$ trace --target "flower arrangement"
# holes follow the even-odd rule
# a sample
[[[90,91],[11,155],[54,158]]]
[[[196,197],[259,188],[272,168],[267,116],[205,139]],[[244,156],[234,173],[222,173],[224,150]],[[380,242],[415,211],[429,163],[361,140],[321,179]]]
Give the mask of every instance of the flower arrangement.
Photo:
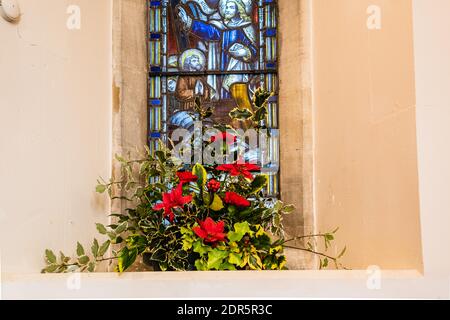
[[[321,267],[327,267],[330,261],[334,262],[336,267],[342,267],[337,260],[344,254],[345,248],[336,258],[315,250],[317,241],[322,238],[327,249],[337,230],[325,234],[301,236],[286,241],[283,226],[283,216],[294,211],[294,207],[279,200],[268,200],[263,191],[268,182],[268,177],[260,172],[262,168],[255,164],[247,163],[241,158],[231,163],[219,164],[195,164],[191,166],[182,163],[169,148],[163,147],[153,154],[147,147],[140,159],[133,160],[115,156],[121,165],[121,178],[117,181],[112,179],[108,182],[100,180],[96,190],[100,193],[107,192],[113,201],[124,201],[129,204],[125,212],[111,214],[115,223],[107,226],[96,224],[98,232],[108,239],[101,243],[95,238],[88,253],[78,242],[75,257],[71,258],[60,252],[58,259],[53,251],[45,250],[46,267],[41,272],[48,273],[95,271],[99,263],[106,261],[114,263],[117,273],[129,270],[139,256],[155,270],[169,271],[212,270],[285,270],[287,261],[283,251],[288,243],[297,240],[305,245],[295,249],[319,255]],[[265,110],[270,93],[258,89],[253,100],[255,113],[234,109],[229,115],[234,119],[253,123],[255,128],[262,129],[261,121],[265,116]],[[220,143],[225,149],[238,141],[230,126],[216,125],[219,133],[206,140],[205,144]],[[193,114],[201,120],[211,115],[210,110],[205,110],[198,102]]]

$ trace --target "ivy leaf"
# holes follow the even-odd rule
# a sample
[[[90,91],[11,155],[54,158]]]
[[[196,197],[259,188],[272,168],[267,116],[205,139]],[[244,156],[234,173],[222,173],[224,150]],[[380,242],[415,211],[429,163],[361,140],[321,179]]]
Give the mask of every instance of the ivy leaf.
[[[211,250],[213,251],[208,252],[208,258],[207,267],[209,270],[213,269],[220,270],[220,267],[226,257],[228,257],[228,252],[217,249]]]
[[[222,199],[216,194],[214,195],[214,199],[210,207],[213,211],[219,211],[223,209],[224,207]]]
[[[198,259],[197,261],[196,259],[195,266],[198,271],[207,271],[207,267],[204,261],[200,259]]]
[[[220,270],[223,270],[236,271],[236,267],[234,265],[227,262],[223,263],[220,267]]]
[[[77,243],[77,251],[76,249],[77,254],[79,257],[85,255],[85,251],[82,245],[78,242]]]
[[[99,244],[97,239],[94,239],[93,243],[91,247],[91,251],[94,257],[97,258],[99,251]]]
[[[202,187],[201,188],[202,191],[205,186],[207,181],[207,173],[204,167],[200,164],[197,164],[193,167],[192,174],[198,177],[198,185]]]
[[[103,224],[97,223],[96,222],[96,227],[99,233],[103,235],[107,234],[107,230],[105,226]]]
[[[232,253],[230,253],[228,261],[229,263],[240,266],[241,265],[243,261],[242,260],[242,254]]]
[[[234,108],[229,114],[230,118],[235,119],[240,121],[244,121],[250,119],[253,115],[253,114],[250,110],[246,109]]]
[[[108,249],[110,245],[111,241],[109,240],[106,241],[106,242],[102,244],[99,250],[98,255],[99,256],[101,257],[104,256],[104,255]]]
[[[193,243],[193,248],[194,252],[199,253],[197,254],[203,255],[207,253],[210,249],[210,247],[203,245],[202,241],[201,240],[197,240],[197,241]]]
[[[56,263],[56,259],[57,260],[55,255],[52,250],[47,249],[45,252],[47,263],[50,264]]]
[[[250,229],[249,223],[245,221],[241,223],[237,223],[233,226],[235,231],[230,231],[228,234],[228,239],[232,242],[237,242],[241,241],[244,236],[248,233],[253,236],[253,232]]]

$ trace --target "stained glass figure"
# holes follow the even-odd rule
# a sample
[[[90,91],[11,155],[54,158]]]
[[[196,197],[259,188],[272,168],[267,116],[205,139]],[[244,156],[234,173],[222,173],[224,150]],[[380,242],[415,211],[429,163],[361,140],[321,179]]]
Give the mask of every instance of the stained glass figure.
[[[203,105],[213,107],[215,111],[212,119],[238,127],[243,124],[230,122],[229,112],[236,107],[245,108],[252,108],[251,97],[258,87],[264,87],[267,91],[278,92],[277,66],[277,8],[275,0],[162,0],[160,1],[148,1],[148,51],[149,73],[148,85],[149,109],[149,143],[151,150],[158,150],[158,140],[166,141],[171,131],[179,127],[188,128],[193,125],[192,119],[188,114],[194,107],[196,97],[200,97]],[[274,129],[278,128],[278,111],[277,94],[269,102],[266,126]],[[270,184],[267,191],[268,196],[278,196],[278,173],[274,171],[270,176]],[[278,144],[274,143],[269,149],[278,152]]]

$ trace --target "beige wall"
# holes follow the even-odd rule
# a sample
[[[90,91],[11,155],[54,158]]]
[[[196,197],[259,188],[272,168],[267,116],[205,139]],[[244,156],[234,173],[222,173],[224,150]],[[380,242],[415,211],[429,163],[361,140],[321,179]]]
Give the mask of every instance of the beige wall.
[[[405,184],[414,174],[399,178],[399,172],[412,171],[414,166],[409,150],[414,149],[412,128],[396,131],[388,124],[410,122],[413,116],[406,106],[414,106],[414,96],[409,95],[412,84],[410,67],[413,62],[416,70],[417,116],[422,237],[425,277],[416,280],[412,274],[385,273],[380,290],[368,290],[366,272],[316,272],[196,274],[130,274],[124,278],[109,274],[83,276],[82,289],[77,291],[67,291],[66,278],[59,276],[4,276],[3,297],[103,297],[114,294],[118,297],[205,296],[213,292],[223,296],[333,297],[450,297],[450,258],[448,254],[450,226],[450,202],[448,190],[450,156],[448,152],[450,91],[450,72],[448,39],[450,2],[446,0],[414,0],[414,54],[402,51],[411,46],[410,25],[411,8],[406,1],[393,0],[380,2],[386,13],[385,25],[396,34],[395,40],[389,37],[390,46],[396,49],[394,57],[374,44],[388,36],[381,30],[379,36],[364,31],[366,2],[362,0],[315,1],[315,101],[317,121],[317,142],[316,162],[329,165],[329,170],[317,168],[316,177],[320,228],[341,225],[340,241],[349,245],[348,262],[354,266],[372,263],[383,265],[386,255],[379,256],[379,252],[391,255],[391,247],[386,248],[386,239],[393,239],[393,226],[400,226],[396,233],[410,241],[399,240],[400,249],[390,262],[415,267],[419,243],[417,211],[415,205],[410,216],[403,216],[409,210],[394,210],[398,204],[395,200],[414,193],[418,185],[413,181],[409,187]],[[41,251],[46,247],[71,247],[76,240],[88,240],[96,233],[91,223],[104,219],[107,205],[95,198],[92,191],[97,175],[109,176],[110,166],[111,65],[110,56],[110,1],[78,1],[83,11],[83,22],[81,31],[70,32],[65,29],[65,10],[68,0],[21,0],[24,15],[19,26],[11,25],[0,19],[0,36],[4,44],[0,53],[0,145],[1,155],[0,178],[0,235],[3,273],[34,273],[42,266]],[[406,85],[406,94],[398,97],[400,112],[391,112],[393,93],[380,82],[390,82],[396,78],[395,87]],[[390,145],[387,169],[373,174],[377,164],[387,165],[379,155],[384,149],[381,138],[384,132]],[[374,87],[372,99],[387,99],[385,103],[375,102],[372,114],[360,106],[366,106],[369,89]],[[361,210],[379,199],[381,211]],[[400,131],[406,132],[407,145],[397,145]],[[374,85],[368,87],[368,70],[374,70]],[[359,136],[349,129],[356,124],[364,134]],[[383,61],[391,61],[388,68],[376,59],[383,57],[383,51],[387,56]],[[368,137],[374,149],[361,147]],[[375,194],[367,192],[366,183],[374,187]],[[336,146],[335,151],[327,153],[325,146]],[[359,143],[355,145],[347,143],[350,136]],[[343,179],[345,171],[351,175],[346,184]],[[368,123],[368,118],[378,120],[378,124]],[[368,68],[369,57],[376,68]],[[328,114],[342,121],[330,121]],[[402,62],[396,63],[395,57],[403,57]],[[355,172],[362,172],[362,178],[355,177]],[[407,35],[401,42],[399,34]],[[339,118],[345,112],[349,118]],[[393,19],[393,12],[401,14]],[[397,214],[404,220],[397,222]]]
[[[423,243],[425,275],[431,277],[442,279],[444,284],[450,277],[450,256],[449,252],[450,244],[450,199],[449,195],[450,167],[450,153],[449,149],[450,131],[450,42],[448,41],[450,29],[450,20],[448,16],[450,9],[450,0],[414,0],[414,32],[416,79],[417,113],[418,145],[419,149],[419,173],[421,204],[422,239]]]
[[[79,0],[75,1],[57,0],[19,0],[23,15],[20,24],[11,24],[0,18],[0,144],[0,227],[2,273],[36,273],[43,265],[43,250],[48,247],[64,249],[73,254],[75,241],[89,241],[96,233],[94,222],[107,220],[108,204],[103,197],[98,197],[93,193],[98,175],[110,176],[111,121],[111,2],[107,0]],[[66,27],[67,7],[72,4],[79,5],[81,10],[81,30],[70,31]]]
[[[314,66],[315,154],[315,187],[316,215],[320,231],[341,227],[338,238],[340,246],[347,245],[348,249],[343,261],[346,266],[354,269],[377,265],[385,269],[422,269],[417,168],[412,11],[411,0],[313,0]],[[380,6],[382,14],[381,30],[368,30],[366,22],[368,16],[365,11],[371,4]]]

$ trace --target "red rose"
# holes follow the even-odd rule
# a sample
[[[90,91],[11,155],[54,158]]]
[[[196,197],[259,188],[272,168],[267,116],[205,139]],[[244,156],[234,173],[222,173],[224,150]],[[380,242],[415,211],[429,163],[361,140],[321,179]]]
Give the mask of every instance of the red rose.
[[[196,227],[192,229],[198,237],[202,238],[207,243],[214,243],[218,242],[225,241],[226,235],[224,232],[225,223],[222,221],[215,223],[213,219],[208,218],[204,221],[199,221],[200,226]]]
[[[154,206],[152,210],[158,211],[164,209],[164,216],[169,218],[170,222],[173,222],[175,216],[172,209],[175,208],[182,208],[186,204],[192,201],[192,195],[187,196],[183,196],[182,184],[180,183],[176,189],[174,189],[169,193],[163,193],[163,202]]]
[[[238,207],[248,207],[251,205],[249,201],[245,198],[236,193],[232,192],[227,192],[225,196],[224,202],[228,204],[234,205]]]
[[[253,164],[240,164],[237,163],[233,164],[226,164],[218,166],[216,169],[220,171],[224,171],[229,172],[231,176],[239,176],[241,175],[248,179],[253,180],[253,176],[251,172],[254,171],[259,171],[262,169],[258,166]]]
[[[191,172],[187,171],[185,172],[177,172],[177,175],[179,179],[181,184],[189,183],[192,182],[196,182],[198,181],[198,177],[192,174]]]
[[[221,132],[221,133],[211,137],[211,142],[216,142],[214,141],[221,140],[222,142],[226,142],[228,144],[232,144],[236,142],[237,142],[237,136],[230,134],[226,132]]]

